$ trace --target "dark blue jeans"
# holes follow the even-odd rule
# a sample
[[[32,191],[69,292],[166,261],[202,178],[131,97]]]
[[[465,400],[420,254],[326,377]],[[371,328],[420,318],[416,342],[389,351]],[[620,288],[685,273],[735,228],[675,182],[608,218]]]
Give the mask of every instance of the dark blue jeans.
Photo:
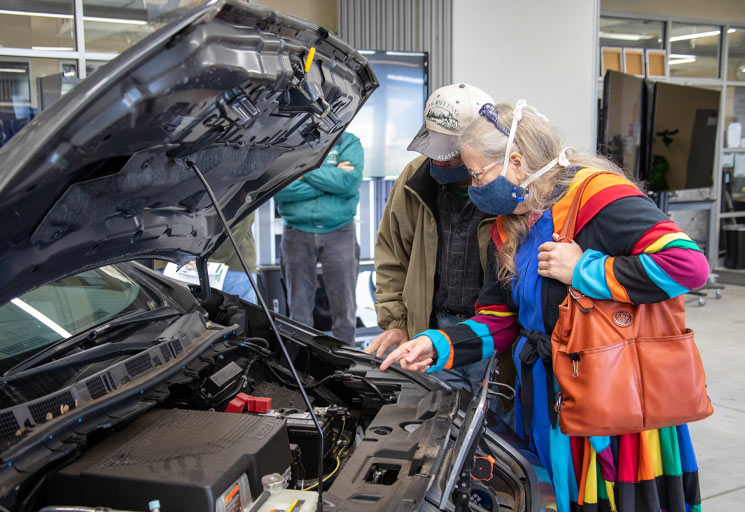
[[[228,270],[223,285],[222,290],[227,293],[237,295],[242,299],[248,302],[257,303],[257,299],[255,291],[251,285],[248,276],[242,271]],[[252,273],[255,282],[256,280],[256,274]]]
[[[354,342],[356,326],[356,301],[355,294],[359,263],[360,248],[357,243],[354,221],[334,231],[326,233],[311,233],[284,226],[280,247],[280,261],[282,274],[287,290],[290,317],[308,325],[313,325],[313,311],[315,302],[317,262],[321,263],[323,281],[329,303],[332,320],[332,331],[334,336],[350,344]]]

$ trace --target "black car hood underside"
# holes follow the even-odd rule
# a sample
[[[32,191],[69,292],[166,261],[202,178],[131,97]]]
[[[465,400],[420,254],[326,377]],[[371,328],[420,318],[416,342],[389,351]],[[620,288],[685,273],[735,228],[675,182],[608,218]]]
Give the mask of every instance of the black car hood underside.
[[[0,213],[4,221],[0,226],[0,304],[52,280],[108,263],[139,258],[161,258],[182,263],[197,256],[209,255],[226,237],[204,188],[187,162],[191,161],[205,174],[231,226],[297,177],[321,164],[330,147],[375,88],[378,83],[366,59],[334,35],[308,22],[238,0],[214,0],[149,36],[100,69],[39,116],[0,150]],[[311,47],[317,48],[308,73],[303,66]]]

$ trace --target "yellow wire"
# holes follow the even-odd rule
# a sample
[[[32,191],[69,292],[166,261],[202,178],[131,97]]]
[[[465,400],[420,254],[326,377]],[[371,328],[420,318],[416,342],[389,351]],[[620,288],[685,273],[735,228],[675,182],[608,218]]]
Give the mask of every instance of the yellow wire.
[[[345,424],[346,420],[344,417],[341,429],[337,438],[337,440],[342,437],[343,433],[345,429]],[[336,453],[336,449],[335,448],[334,453]]]
[[[337,472],[340,466],[340,459],[338,455],[336,458],[336,465],[333,471],[324,477],[321,481],[321,483],[326,481]],[[315,487],[320,483],[318,482],[308,487],[303,489],[303,491],[306,491],[311,489]]]

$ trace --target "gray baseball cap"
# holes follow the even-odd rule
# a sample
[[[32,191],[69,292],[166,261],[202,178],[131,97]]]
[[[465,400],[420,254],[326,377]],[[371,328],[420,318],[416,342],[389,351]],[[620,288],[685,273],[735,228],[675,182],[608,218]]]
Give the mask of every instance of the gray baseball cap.
[[[417,152],[438,161],[447,161],[459,155],[458,144],[458,137],[466,126],[479,117],[478,113],[482,105],[486,103],[494,103],[493,98],[477,87],[463,83],[446,86],[439,88],[428,98],[424,112],[425,122],[417,134],[408,146],[407,150]]]

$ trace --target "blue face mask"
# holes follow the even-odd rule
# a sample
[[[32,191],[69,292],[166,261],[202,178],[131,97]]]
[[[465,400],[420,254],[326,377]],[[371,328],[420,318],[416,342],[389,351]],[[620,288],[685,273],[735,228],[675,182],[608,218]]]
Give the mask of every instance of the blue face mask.
[[[473,204],[480,210],[486,213],[494,215],[507,215],[513,213],[519,203],[523,201],[526,194],[525,189],[512,183],[503,176],[499,176],[494,180],[487,184],[479,187],[469,186],[468,191],[469,196]]]
[[[430,175],[440,184],[445,185],[471,179],[466,165],[454,166],[440,166],[435,164],[434,161],[430,161]]]
[[[564,167],[569,167],[570,164],[566,156],[567,147],[559,156],[534,173],[519,185],[515,185],[504,176],[505,172],[489,183],[480,187],[469,186],[468,191],[470,199],[477,208],[486,213],[494,215],[505,215],[512,214],[519,204],[524,201],[528,194],[527,185],[550,170],[558,163]]]

